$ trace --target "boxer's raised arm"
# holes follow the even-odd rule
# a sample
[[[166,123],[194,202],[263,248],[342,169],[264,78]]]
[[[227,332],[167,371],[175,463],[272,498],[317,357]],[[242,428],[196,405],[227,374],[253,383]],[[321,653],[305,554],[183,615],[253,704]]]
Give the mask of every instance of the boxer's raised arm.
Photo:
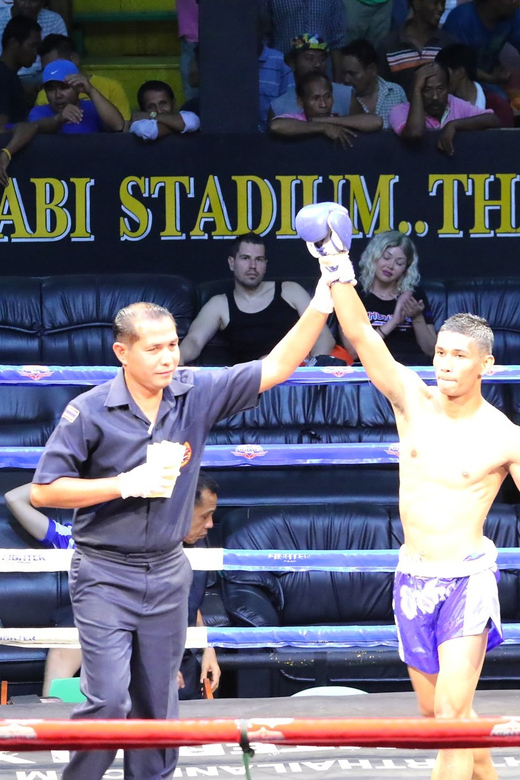
[[[409,373],[407,369],[395,360],[385,344],[383,339],[372,326],[368,318],[366,310],[353,285],[349,284],[335,283],[331,288],[334,307],[341,327],[345,335],[354,348],[373,384],[394,404],[398,404],[404,393],[404,382]]]
[[[323,279],[330,287],[335,310],[341,327],[346,337],[351,343],[375,386],[388,397],[393,404],[402,404],[404,393],[404,382],[409,372],[393,358],[380,335],[372,328],[364,306],[355,289],[356,280],[354,270],[349,257],[349,252],[352,236],[352,224],[347,210],[339,204],[331,202],[308,205],[296,215],[295,226],[301,238],[306,241],[309,252],[319,260]]]

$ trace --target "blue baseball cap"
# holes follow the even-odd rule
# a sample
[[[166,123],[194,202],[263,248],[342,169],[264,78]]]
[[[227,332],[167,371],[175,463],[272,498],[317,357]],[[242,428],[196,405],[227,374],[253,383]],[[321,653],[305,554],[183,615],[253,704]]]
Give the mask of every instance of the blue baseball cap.
[[[60,59],[54,60],[56,61],[51,62],[44,68],[42,76],[42,83],[45,84],[52,81],[65,82],[67,75],[80,73],[78,69],[72,61]]]

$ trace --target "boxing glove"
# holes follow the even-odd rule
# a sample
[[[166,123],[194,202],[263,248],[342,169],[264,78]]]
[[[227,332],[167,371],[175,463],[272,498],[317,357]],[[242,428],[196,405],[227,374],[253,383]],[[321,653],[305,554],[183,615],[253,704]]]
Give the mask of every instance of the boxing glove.
[[[307,205],[302,208],[295,217],[295,227],[300,237],[306,242],[310,253],[319,260],[323,276],[329,286],[337,281],[356,284],[355,273],[348,253],[352,238],[352,224],[347,209],[339,204],[332,202],[326,202]]]

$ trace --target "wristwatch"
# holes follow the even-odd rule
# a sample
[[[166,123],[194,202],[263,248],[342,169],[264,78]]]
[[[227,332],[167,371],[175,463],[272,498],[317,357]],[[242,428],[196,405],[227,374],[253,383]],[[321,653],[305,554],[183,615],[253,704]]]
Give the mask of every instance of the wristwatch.
[[[149,118],[152,119],[156,119],[158,112],[156,111],[151,111],[149,114]]]

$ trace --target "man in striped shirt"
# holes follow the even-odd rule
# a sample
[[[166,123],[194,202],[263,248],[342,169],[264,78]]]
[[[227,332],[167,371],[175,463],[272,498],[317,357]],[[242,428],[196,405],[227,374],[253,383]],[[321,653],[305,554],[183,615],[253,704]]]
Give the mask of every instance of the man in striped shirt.
[[[412,13],[402,28],[395,29],[379,43],[377,50],[379,65],[379,75],[385,80],[395,82],[402,86],[410,100],[413,88],[415,71],[421,66],[435,60],[437,53],[445,46],[455,42],[454,36],[438,28],[439,23],[445,7],[445,0],[410,0]]]

